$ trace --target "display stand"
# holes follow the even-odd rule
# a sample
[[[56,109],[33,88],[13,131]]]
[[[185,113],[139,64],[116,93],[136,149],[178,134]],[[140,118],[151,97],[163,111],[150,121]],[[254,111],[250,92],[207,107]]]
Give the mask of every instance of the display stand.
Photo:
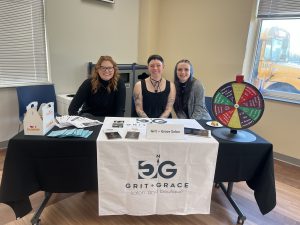
[[[222,85],[215,93],[212,100],[212,112],[217,121],[222,124],[225,128],[218,128],[212,131],[212,134],[216,137],[228,141],[240,143],[253,142],[256,140],[256,136],[247,131],[243,130],[252,126],[259,121],[264,111],[264,101],[262,95],[256,87],[248,83],[244,82],[244,78],[243,75],[237,75],[236,80]],[[229,182],[227,189],[225,187],[223,183],[217,183],[215,187],[220,187],[235,210],[238,215],[237,224],[244,224],[246,218],[241,211],[231,196],[233,186],[233,182]]]
[[[237,131],[238,130],[231,130],[227,128],[220,128],[212,131],[213,135],[220,138],[224,140],[236,142],[252,142],[256,140],[256,139],[255,135],[254,135],[249,132],[241,130]]]

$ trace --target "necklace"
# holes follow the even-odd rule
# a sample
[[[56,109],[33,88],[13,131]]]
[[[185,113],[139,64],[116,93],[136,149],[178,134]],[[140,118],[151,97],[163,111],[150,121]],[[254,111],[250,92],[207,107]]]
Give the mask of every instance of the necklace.
[[[150,81],[154,89],[155,93],[158,93],[156,92],[161,91],[160,86],[160,84],[162,80],[162,78],[159,80],[158,81],[153,79],[153,78],[150,77]]]

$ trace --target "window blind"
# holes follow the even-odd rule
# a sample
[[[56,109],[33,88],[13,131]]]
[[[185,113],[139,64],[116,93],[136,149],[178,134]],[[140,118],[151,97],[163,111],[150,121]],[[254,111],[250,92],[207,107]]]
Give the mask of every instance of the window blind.
[[[0,3],[0,87],[8,87],[39,83],[43,83],[48,82],[47,55],[46,46],[45,24],[44,7],[44,0],[1,0]]]
[[[267,18],[282,17],[280,18],[289,17],[300,17],[300,0],[260,0],[258,10],[257,17],[260,18]]]

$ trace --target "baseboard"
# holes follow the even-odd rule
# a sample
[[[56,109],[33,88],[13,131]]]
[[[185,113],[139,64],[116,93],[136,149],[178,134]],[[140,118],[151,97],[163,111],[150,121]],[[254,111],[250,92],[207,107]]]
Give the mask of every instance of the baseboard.
[[[294,165],[300,167],[300,159],[295,158],[285,155],[284,155],[280,153],[274,152],[274,158],[280,161],[286,162],[286,163]]]
[[[6,149],[8,145],[8,141],[2,141],[4,142],[0,142],[0,151],[2,149]]]

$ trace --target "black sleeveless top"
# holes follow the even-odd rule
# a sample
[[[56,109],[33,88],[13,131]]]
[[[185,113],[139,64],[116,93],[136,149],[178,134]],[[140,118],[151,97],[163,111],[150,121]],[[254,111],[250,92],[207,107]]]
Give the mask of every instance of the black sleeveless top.
[[[141,80],[142,93],[143,99],[143,109],[149,118],[159,118],[161,114],[165,111],[170,91],[170,83],[167,79],[166,81],[166,87],[164,91],[155,93],[147,91],[146,84],[145,80]]]

